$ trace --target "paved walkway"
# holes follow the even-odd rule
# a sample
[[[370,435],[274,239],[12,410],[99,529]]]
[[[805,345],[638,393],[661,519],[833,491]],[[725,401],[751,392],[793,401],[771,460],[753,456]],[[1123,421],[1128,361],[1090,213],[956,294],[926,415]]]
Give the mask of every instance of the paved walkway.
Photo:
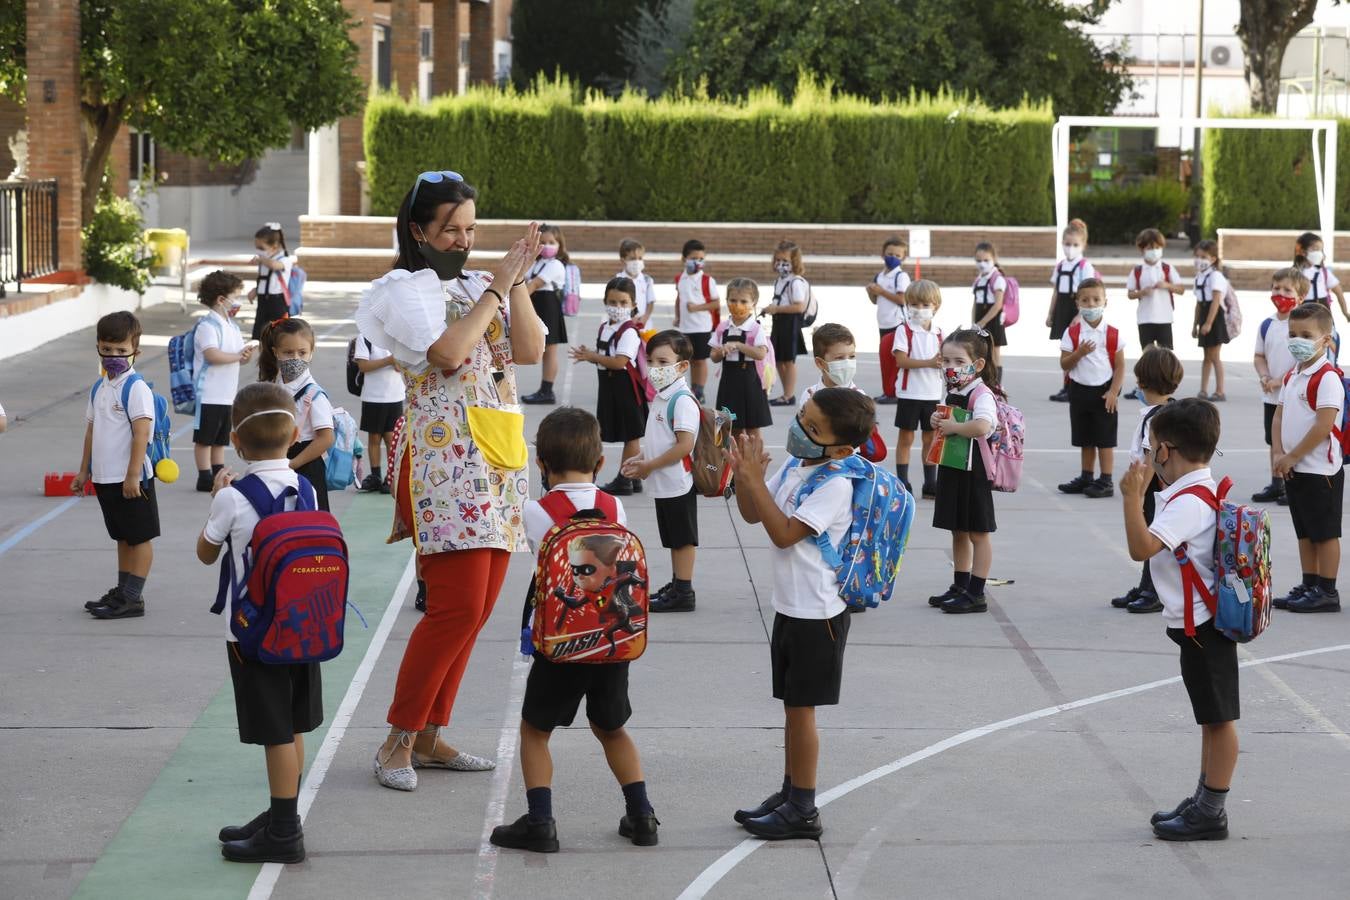
[[[492,850],[483,835],[524,808],[513,743],[525,668],[516,651],[516,616],[530,569],[518,558],[471,665],[449,735],[460,747],[500,759],[496,774],[427,773],[411,796],[377,787],[369,771],[406,636],[416,619],[407,590],[408,545],[384,546],[389,498],[345,493],[334,504],[353,549],[353,595],[370,627],[352,621],[347,652],[324,668],[327,724],[309,740],[307,862],[284,869],[223,863],[214,837],[219,825],[250,818],[266,794],[260,754],[237,743],[219,620],[207,614],[216,577],[191,554],[208,503],[185,482],[161,491],[161,537],[144,620],[93,622],[79,607],[104,589],[114,562],[94,501],[39,497],[42,472],[75,468],[86,388],[96,372],[89,330],[0,364],[0,395],[12,424],[0,441],[0,685],[0,740],[10,763],[0,775],[0,898],[174,898],[559,897],[933,897],[1065,897],[1343,895],[1350,757],[1350,619],[1279,614],[1268,636],[1244,648],[1242,754],[1231,800],[1233,839],[1219,845],[1168,845],[1152,840],[1146,817],[1193,785],[1198,739],[1160,618],[1115,612],[1105,602],[1138,574],[1121,547],[1119,503],[1058,496],[1052,486],[1075,472],[1064,407],[1045,401],[1060,379],[1040,327],[1046,297],[1031,289],[1009,353],[1007,382],[1028,416],[1031,443],[1024,489],[1000,500],[993,590],[990,614],[955,618],[932,612],[923,601],[948,583],[948,543],[922,504],[895,600],[853,622],[842,705],[821,712],[824,841],[765,845],[746,840],[729,813],[775,786],[781,774],[781,711],[769,697],[769,542],[720,502],[700,501],[699,611],[655,620],[650,651],[633,669],[633,725],[662,827],[660,848],[637,850],[614,834],[622,801],[590,733],[576,728],[556,736],[555,804],[564,852],[547,857]],[[1247,494],[1264,480],[1266,464],[1248,334],[1230,347],[1231,377],[1220,468]],[[315,372],[344,403],[342,368],[355,292],[315,284],[306,291],[321,342]],[[875,336],[860,291],[824,289],[823,315],[855,324],[863,351],[861,381],[876,385]],[[175,307],[147,312],[144,372],[165,386],[164,340],[187,326]],[[1298,566],[1288,517],[1275,510],[1277,580],[1287,587]],[[590,407],[596,380],[580,367],[559,385],[565,399]],[[627,504],[639,533],[655,533],[650,499]],[[965,291],[952,290],[939,322],[955,326],[964,315]],[[779,457],[788,416],[779,414],[768,440]],[[1197,390],[1198,353],[1188,345],[1188,394]],[[174,439],[179,464],[190,468],[189,434]],[[1262,298],[1244,296],[1253,333]],[[668,559],[652,553],[653,578],[667,577]],[[575,327],[588,339],[599,319],[592,311]],[[1129,323],[1123,302],[1110,315]]]

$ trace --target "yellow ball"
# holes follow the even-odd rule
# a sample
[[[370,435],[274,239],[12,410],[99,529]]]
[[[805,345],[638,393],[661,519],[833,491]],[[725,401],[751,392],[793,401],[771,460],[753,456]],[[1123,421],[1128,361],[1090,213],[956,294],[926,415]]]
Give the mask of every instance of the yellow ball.
[[[159,461],[155,467],[155,477],[160,481],[166,484],[170,484],[174,482],[178,479],[180,472],[179,467],[174,460],[167,458]]]

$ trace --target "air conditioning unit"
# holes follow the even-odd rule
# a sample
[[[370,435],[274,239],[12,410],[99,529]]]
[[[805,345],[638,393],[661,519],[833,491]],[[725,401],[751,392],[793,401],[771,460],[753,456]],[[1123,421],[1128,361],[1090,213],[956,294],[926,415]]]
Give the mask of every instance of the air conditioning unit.
[[[1205,49],[1207,61],[1207,65],[1219,68],[1233,68],[1240,67],[1242,56],[1240,42],[1235,39],[1220,39],[1218,40],[1207,40]]]

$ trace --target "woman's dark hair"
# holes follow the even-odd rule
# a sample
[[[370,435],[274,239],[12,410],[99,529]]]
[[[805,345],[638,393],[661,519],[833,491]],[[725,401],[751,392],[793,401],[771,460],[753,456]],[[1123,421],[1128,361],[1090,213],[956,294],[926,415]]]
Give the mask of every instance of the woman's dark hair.
[[[223,270],[217,270],[205,275],[199,287],[199,302],[208,307],[212,307],[222,298],[230,296],[234,291],[242,287],[243,283],[239,277]]]
[[[636,288],[633,280],[625,276],[616,276],[608,281],[605,287],[602,299],[605,299],[610,291],[616,291],[627,294],[630,298],[635,306],[637,305],[636,294]]]
[[[288,334],[298,334],[307,338],[312,348],[316,342],[312,328],[304,319],[286,317],[268,324],[261,332],[259,362],[259,381],[275,381],[279,373],[279,366],[276,354],[276,346],[281,336]]]
[[[965,348],[972,361],[983,360],[985,364],[979,374],[984,383],[999,397],[1006,399],[1006,394],[998,381],[998,373],[992,361],[992,340],[988,333],[974,328],[965,328],[957,331],[946,337],[942,344],[956,344]]]
[[[1310,247],[1316,243],[1322,243],[1321,237],[1315,233],[1311,232],[1303,232],[1296,240],[1296,247],[1294,259],[1294,264],[1300,268],[1309,265],[1306,254]]]
[[[465,182],[446,179],[438,182],[423,181],[419,187],[410,188],[400,205],[397,217],[396,232],[399,250],[391,266],[409,271],[417,271],[430,266],[416,250],[419,241],[414,237],[411,226],[414,222],[425,236],[425,228],[432,223],[440,206],[449,203],[456,207],[477,197],[477,190]],[[409,206],[416,190],[416,206],[410,210]]]
[[[262,240],[271,245],[279,244],[284,254],[289,255],[283,231],[279,223],[273,222],[265,223],[265,224],[255,232],[255,239]]]
[[[546,223],[540,226],[540,234],[548,233],[552,235],[557,242],[558,250],[555,258],[565,265],[570,264],[570,259],[561,227],[555,224],[550,224]]]

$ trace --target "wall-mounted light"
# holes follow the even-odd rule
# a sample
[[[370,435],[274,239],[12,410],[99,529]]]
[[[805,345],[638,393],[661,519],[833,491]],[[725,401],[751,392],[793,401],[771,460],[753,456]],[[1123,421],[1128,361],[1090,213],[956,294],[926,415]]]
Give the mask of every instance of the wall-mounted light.
[[[43,103],[55,103],[57,99],[56,81],[53,79],[47,79],[43,81]]]

